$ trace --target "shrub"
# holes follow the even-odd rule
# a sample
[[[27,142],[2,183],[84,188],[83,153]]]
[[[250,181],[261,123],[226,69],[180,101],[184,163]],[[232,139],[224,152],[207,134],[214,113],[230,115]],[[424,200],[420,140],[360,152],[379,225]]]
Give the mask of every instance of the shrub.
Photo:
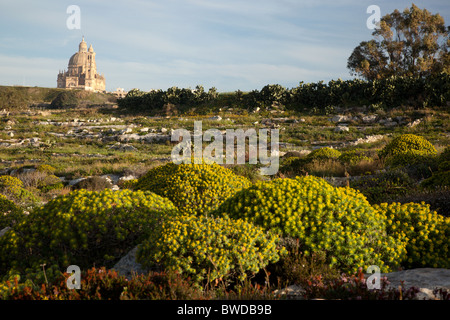
[[[120,188],[125,189],[129,189],[134,190],[135,187],[138,181],[138,179],[132,179],[128,180],[119,180],[118,185]]]
[[[15,202],[29,203],[33,203],[37,201],[37,199],[32,193],[27,190],[23,188],[24,185],[22,181],[16,177],[11,176],[7,175],[2,175],[4,176],[0,176],[0,194],[4,195],[9,199]]]
[[[386,164],[394,166],[409,165],[422,162],[426,158],[432,157],[436,156],[437,152],[434,146],[429,141],[422,137],[412,134],[404,134],[395,138],[391,141],[379,152],[379,156],[386,159]]]
[[[85,189],[91,191],[100,191],[106,189],[111,189],[112,187],[112,183],[107,179],[102,177],[96,176],[92,177],[89,177],[80,181],[77,183],[72,187],[74,190],[81,189]]]
[[[37,171],[46,173],[50,174],[54,174],[56,172],[56,168],[53,167],[53,166],[46,164],[40,164],[42,165],[38,165],[36,168]]]
[[[23,183],[21,180],[15,177],[7,175],[2,175],[4,176],[0,176],[0,193],[5,194],[11,195],[16,197],[20,197],[21,193],[22,193]]]
[[[0,230],[1,230],[7,227],[11,227],[25,218],[25,215],[22,209],[13,202],[9,200],[4,196],[0,194]]]
[[[83,268],[90,267],[94,264],[98,266],[107,266],[117,260],[142,241],[159,221],[166,215],[177,213],[176,209],[170,201],[150,192],[124,190],[115,192],[107,189],[100,192],[94,192],[83,190],[78,190],[50,201],[43,206],[36,209],[21,223],[16,225],[0,239],[0,273],[12,268],[21,272],[25,271],[30,273],[43,268],[39,266],[44,263],[48,266],[66,267],[73,263]]]
[[[270,262],[277,262],[280,253],[277,247],[278,238],[270,233],[245,221],[226,218],[213,218],[204,216],[182,215],[165,220],[157,232],[153,232],[139,247],[136,260],[146,267],[150,268],[155,267],[154,261],[166,268],[179,271],[190,276],[198,283],[203,281],[210,282],[217,279],[245,280],[247,273],[256,273]]]
[[[338,158],[340,162],[350,165],[354,165],[362,161],[368,161],[372,159],[363,154],[363,152],[355,150],[350,150],[352,151],[346,151],[341,153],[341,154]]]
[[[235,174],[229,169],[224,168],[215,163],[209,164],[183,164],[177,165],[169,162],[168,164],[151,169],[147,174],[140,178],[134,188],[140,190],[149,190],[169,199],[173,202],[180,212],[191,214],[205,214],[214,209],[227,198],[243,188],[247,187],[252,183],[246,178]]]
[[[28,281],[20,282],[20,278],[14,277],[0,284],[0,299],[7,300],[144,300],[179,300],[202,299],[207,298],[202,291],[195,287],[191,286],[188,279],[184,279],[181,275],[173,272],[150,273],[143,275],[135,276],[129,279],[119,275],[113,270],[108,270],[103,267],[101,268],[93,268],[81,272],[81,289],[75,290],[69,289],[66,284],[69,274],[59,275],[51,285],[43,284],[39,287]]]
[[[333,159],[337,159],[341,156],[341,152],[338,150],[327,147],[326,147],[314,150],[309,154],[305,157],[309,160],[322,160]]]
[[[356,271],[358,267],[366,268],[372,264],[377,265],[386,270],[397,266],[396,259],[404,249],[395,243],[393,238],[386,235],[384,221],[379,213],[373,209],[362,194],[352,188],[335,188],[324,180],[313,176],[306,176],[293,179],[276,179],[269,182],[257,182],[252,186],[239,192],[234,196],[228,199],[211,215],[226,216],[237,219],[241,218],[284,236],[298,238],[304,254],[308,256],[311,252],[324,251],[330,266],[339,268],[345,271]]]
[[[439,268],[450,268],[449,250],[450,240],[450,218],[441,216],[435,212],[431,212],[428,205],[424,203],[413,203],[403,204],[394,202],[390,204],[384,203],[373,206],[376,210],[386,217],[386,229],[388,234],[394,237],[406,246],[406,252],[400,256],[400,261],[405,268],[429,267]]]

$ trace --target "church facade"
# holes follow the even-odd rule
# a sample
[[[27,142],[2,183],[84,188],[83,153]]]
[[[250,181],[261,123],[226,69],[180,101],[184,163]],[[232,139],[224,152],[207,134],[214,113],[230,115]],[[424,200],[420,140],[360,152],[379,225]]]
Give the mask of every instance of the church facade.
[[[105,92],[105,77],[97,73],[97,69],[95,59],[96,54],[91,44],[88,50],[84,37],[79,45],[79,51],[72,55],[68,62],[68,71],[60,71],[57,78],[57,88],[80,89],[98,92]]]

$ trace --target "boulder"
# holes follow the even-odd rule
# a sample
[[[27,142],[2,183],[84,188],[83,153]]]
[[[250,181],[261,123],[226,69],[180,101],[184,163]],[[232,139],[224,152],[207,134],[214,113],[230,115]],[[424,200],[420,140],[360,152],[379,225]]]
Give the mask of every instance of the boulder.
[[[136,261],[136,254],[139,246],[136,246],[126,255],[119,260],[112,268],[113,269],[118,272],[119,276],[131,277],[136,274],[139,275],[147,273],[147,271],[137,262]]]

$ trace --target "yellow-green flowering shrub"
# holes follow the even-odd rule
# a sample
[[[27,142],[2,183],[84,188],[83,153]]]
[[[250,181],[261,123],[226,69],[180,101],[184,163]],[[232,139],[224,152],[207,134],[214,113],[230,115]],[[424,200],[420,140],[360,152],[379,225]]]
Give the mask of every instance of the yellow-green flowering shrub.
[[[276,262],[284,251],[282,247],[277,249],[278,237],[273,234],[242,220],[235,220],[227,218],[215,218],[203,216],[187,215],[180,215],[164,221],[158,231],[151,234],[139,247],[136,260],[146,267],[151,268],[155,266],[155,262],[167,269],[176,270],[189,276],[197,282],[208,280],[225,279],[230,277],[234,279],[244,280],[248,273],[256,273],[270,262]]]
[[[408,165],[422,162],[423,161],[428,161],[427,159],[431,157],[435,157],[437,154],[435,147],[427,140],[423,137],[412,134],[404,134],[395,138],[386,145],[379,153],[380,157],[384,158],[387,164],[396,166],[399,165]]]
[[[7,227],[11,227],[15,224],[21,221],[26,217],[22,209],[13,202],[8,199],[3,195],[0,195],[0,230],[1,230]]]
[[[215,163],[209,164],[183,164],[177,165],[173,163],[168,164],[151,169],[148,173],[141,177],[135,185],[135,189],[142,190],[149,190],[169,199],[173,202],[180,212],[190,214],[205,214],[214,209],[227,198],[243,188],[250,186],[251,182],[246,178],[235,174],[229,169],[223,167]]]
[[[2,175],[4,176],[0,176],[0,193],[4,194],[8,194],[19,197],[21,193],[23,186],[23,182],[19,179],[15,177],[8,175]]]
[[[423,203],[409,203],[405,204],[397,203],[375,205],[374,208],[382,214],[386,216],[386,226],[388,234],[397,239],[405,245],[406,249],[406,254],[401,256],[401,262],[404,267],[409,268],[425,267],[446,268],[450,268],[449,250],[450,244],[450,218],[438,214],[434,211],[431,211],[429,205],[422,202]]]
[[[339,158],[341,156],[341,152],[338,150],[331,148],[327,147],[323,147],[323,148],[316,149],[309,153],[306,158],[309,160],[318,160],[335,159]]]
[[[31,192],[27,190],[23,187],[24,185],[22,181],[16,177],[8,175],[2,175],[0,178],[0,194],[4,195],[9,199],[17,203],[21,202],[32,203],[37,201],[37,199]]]
[[[178,213],[171,201],[150,192],[125,190],[115,192],[107,189],[99,192],[78,190],[52,200],[31,212],[23,222],[17,224],[0,239],[0,271],[4,272],[12,268],[19,271],[27,268],[40,269],[39,265],[44,263],[48,266],[55,265],[65,268],[74,263],[82,268],[90,267],[94,264],[98,266],[107,266],[113,263],[142,241],[165,216]]]
[[[312,252],[321,251],[325,252],[329,264],[346,272],[356,272],[359,266],[365,269],[370,265],[377,265],[385,271],[397,266],[397,260],[405,250],[386,234],[384,217],[371,206],[363,195],[356,190],[349,188],[335,188],[324,180],[313,176],[306,176],[293,179],[276,179],[269,182],[257,182],[252,186],[239,192],[227,200],[215,211],[210,215],[221,216],[228,216],[235,219],[244,219],[281,235],[299,239],[303,252],[307,255]]]
[[[53,167],[53,166],[46,164],[41,164],[36,167],[36,171],[43,172],[51,174],[54,174],[56,172],[56,168]]]

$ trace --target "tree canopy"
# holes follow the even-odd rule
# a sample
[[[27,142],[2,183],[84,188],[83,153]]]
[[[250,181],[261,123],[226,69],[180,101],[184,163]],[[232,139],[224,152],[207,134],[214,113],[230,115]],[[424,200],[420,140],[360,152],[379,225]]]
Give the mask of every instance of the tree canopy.
[[[407,8],[402,12],[397,10],[382,17],[380,21],[380,27],[374,30],[372,34],[374,39],[361,42],[353,51],[348,60],[347,66],[353,75],[359,76],[369,80],[381,79],[395,75],[404,76],[422,77],[443,72],[450,73],[450,26],[446,27],[443,17],[438,14],[433,14],[425,9],[421,9],[412,3],[412,8]]]

